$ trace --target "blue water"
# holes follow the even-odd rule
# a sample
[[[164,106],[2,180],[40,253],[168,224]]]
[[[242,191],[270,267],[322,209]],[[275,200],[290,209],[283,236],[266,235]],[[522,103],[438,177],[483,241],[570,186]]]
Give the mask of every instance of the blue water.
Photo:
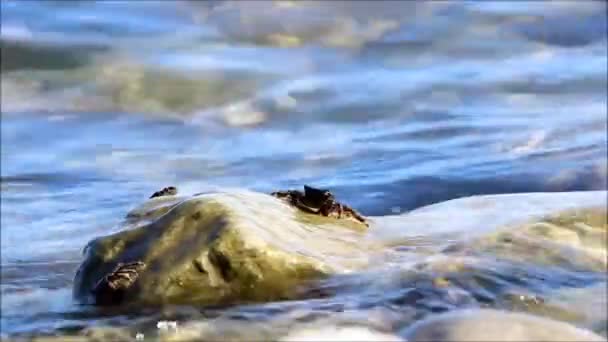
[[[605,2],[474,2],[354,1],[350,2],[148,1],[2,1],[2,70],[1,179],[2,203],[2,297],[11,304],[20,293],[39,293],[35,300],[43,308],[58,306],[58,313],[72,305],[67,293],[83,246],[90,238],[117,230],[123,214],[159,188],[175,184],[185,193],[230,187],[243,187],[264,192],[310,184],[327,187],[366,215],[386,215],[453,198],[477,194],[606,189],[607,156],[607,26]],[[53,324],[35,307],[2,327],[3,333],[53,331]],[[16,314],[20,306],[5,304],[2,315]]]

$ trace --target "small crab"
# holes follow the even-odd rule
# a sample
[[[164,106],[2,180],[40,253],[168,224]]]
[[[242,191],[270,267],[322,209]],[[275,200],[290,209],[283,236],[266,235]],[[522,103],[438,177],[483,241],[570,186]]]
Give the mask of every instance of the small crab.
[[[169,186],[162,189],[153,193],[150,197],[150,199],[157,197],[168,196],[176,195],[177,193],[177,188],[173,186]]]
[[[355,210],[347,206],[336,201],[335,197],[330,191],[323,189],[319,189],[304,185],[304,193],[297,190],[279,191],[271,193],[271,195],[288,202],[301,210],[310,213],[328,217],[341,218],[352,218],[361,223],[368,225],[366,219]]]
[[[99,305],[119,304],[123,300],[125,291],[132,286],[138,278],[140,273],[146,266],[145,262],[137,261],[135,262],[123,263],[119,263],[112,272],[109,273],[100,279],[93,289],[92,292],[95,298],[95,303]]]

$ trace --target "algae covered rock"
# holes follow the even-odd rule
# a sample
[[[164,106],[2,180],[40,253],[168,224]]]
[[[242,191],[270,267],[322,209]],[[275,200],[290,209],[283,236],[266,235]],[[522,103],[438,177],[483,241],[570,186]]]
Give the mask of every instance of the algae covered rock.
[[[509,260],[525,262],[532,262],[538,265],[557,266],[566,269],[605,272],[608,265],[607,261],[606,238],[608,232],[607,215],[606,207],[597,206],[559,212],[526,223],[503,228],[473,243],[476,250]]]
[[[404,239],[418,237],[433,238],[440,237],[442,241],[448,242],[458,240],[466,243],[476,238],[487,236],[501,230],[510,229],[514,226],[538,221],[550,217],[559,222],[560,218],[578,225],[581,231],[585,228],[577,222],[587,222],[586,226],[590,225],[605,228],[608,193],[604,191],[579,191],[581,192],[527,193],[489,195],[480,195],[454,199],[422,207],[406,213],[375,218],[376,228],[369,233],[382,240],[392,240],[393,244],[401,243]],[[444,244],[434,244],[440,249]],[[593,241],[595,235],[588,235]],[[605,230],[599,234],[605,236]],[[590,239],[584,238],[583,243]],[[581,210],[585,212],[575,214]],[[574,213],[574,218],[569,214]]]
[[[346,214],[345,206],[322,197],[320,201],[313,201],[306,193],[286,192],[288,198],[244,191],[233,191],[181,196],[167,188],[127,214],[124,231],[91,241],[85,249],[85,259],[76,275],[74,293],[78,300],[100,304],[115,304],[124,302],[221,304],[279,300],[310,293],[326,293],[326,289],[302,291],[300,285],[309,285],[308,281],[357,270],[361,271],[372,266],[384,276],[373,280],[390,279],[395,270],[389,265],[404,265],[407,274],[412,267],[450,300],[446,307],[472,302],[510,303],[513,298],[524,298],[523,305],[541,305],[525,298],[540,298],[536,290],[575,284],[583,285],[602,280],[597,272],[605,270],[606,230],[605,192],[495,195],[458,199],[434,205],[396,216],[366,218],[364,223]],[[454,285],[466,296],[465,300],[451,303]],[[340,281],[341,277],[331,277],[340,293],[351,286]],[[344,279],[366,279],[365,272],[358,278],[356,273]],[[544,266],[560,266],[551,272]],[[353,291],[360,294],[361,288],[358,284]],[[437,300],[430,300],[435,308]]]
[[[204,194],[186,198],[158,197],[127,215],[130,228],[115,234],[93,240],[85,247],[85,258],[75,277],[74,296],[81,301],[102,304],[115,304],[120,302],[225,304],[239,302],[278,300],[292,296],[299,285],[308,280],[363,267],[368,264],[373,246],[359,237],[366,229],[349,222],[304,213],[280,200],[268,195],[242,191],[243,192]],[[97,298],[92,293],[99,285],[112,287],[112,298]]]

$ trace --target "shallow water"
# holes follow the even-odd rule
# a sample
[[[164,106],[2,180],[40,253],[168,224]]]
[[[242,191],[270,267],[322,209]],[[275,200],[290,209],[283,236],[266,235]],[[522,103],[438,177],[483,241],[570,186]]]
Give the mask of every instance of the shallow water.
[[[331,188],[338,196],[367,215],[390,215],[448,199],[477,194],[607,189],[607,101],[606,2],[374,2],[126,1],[44,1],[2,1],[2,99],[1,152],[2,230],[2,335],[52,333],[100,324],[121,324],[128,315],[93,313],[71,301],[70,287],[83,245],[93,237],[115,231],[125,213],[161,187],[174,183],[184,194],[236,186],[264,192],[309,184]],[[368,301],[358,292],[349,300],[335,299],[359,307],[390,307],[390,297]],[[273,313],[269,304],[245,319],[256,321]],[[315,313],[315,300],[303,301],[301,311]],[[232,309],[246,318],[245,308]]]

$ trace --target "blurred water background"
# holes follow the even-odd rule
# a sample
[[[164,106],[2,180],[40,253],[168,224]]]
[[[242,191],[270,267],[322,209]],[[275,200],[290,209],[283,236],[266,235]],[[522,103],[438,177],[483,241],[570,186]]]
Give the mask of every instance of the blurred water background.
[[[340,198],[367,215],[384,215],[407,211],[423,205],[474,194],[607,189],[607,82],[606,1],[483,1],[467,2],[445,1],[69,1],[33,0],[1,2],[1,85],[2,335],[53,333],[117,318],[89,314],[70,300],[72,279],[83,245],[93,237],[115,231],[117,223],[129,209],[163,186],[177,185],[184,194],[236,186],[264,192],[309,184],[330,188]]]

